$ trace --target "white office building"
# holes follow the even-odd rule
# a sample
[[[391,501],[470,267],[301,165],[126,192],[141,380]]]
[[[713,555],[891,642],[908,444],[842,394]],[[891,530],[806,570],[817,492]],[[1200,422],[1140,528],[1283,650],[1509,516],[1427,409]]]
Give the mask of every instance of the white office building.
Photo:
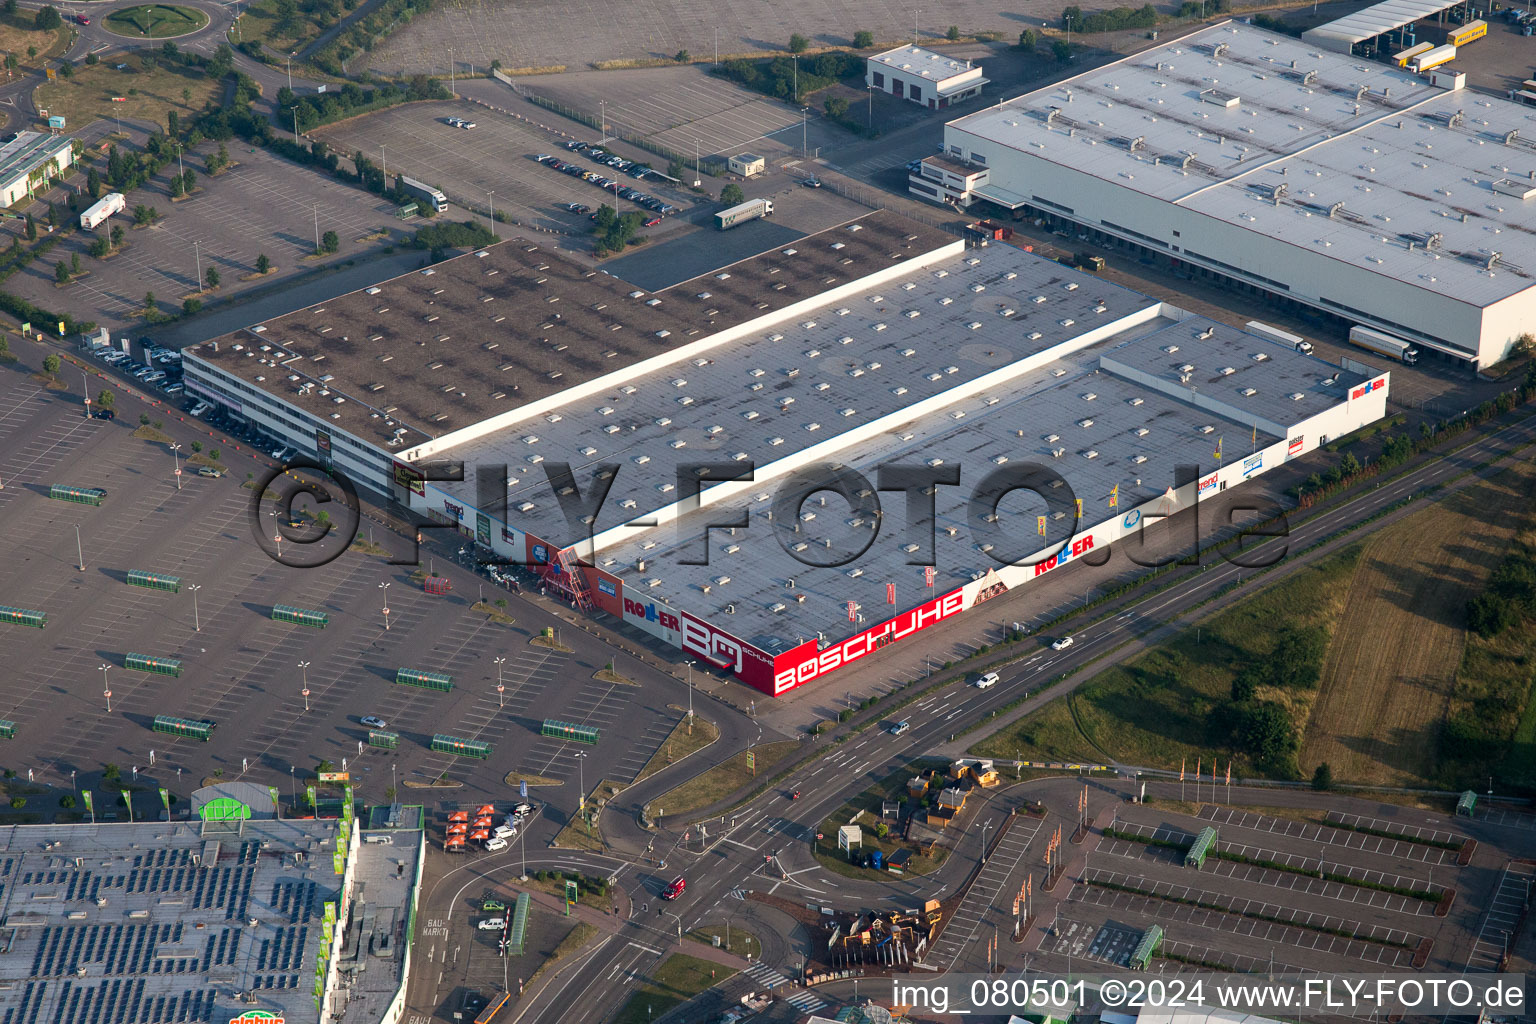
[[[866,86],[912,101],[931,109],[944,109],[953,104],[978,95],[989,80],[983,77],[981,66],[966,60],[958,60],[918,46],[902,46],[867,58]]]
[[[1097,241],[1115,242],[1194,275],[1221,279],[1251,292],[1333,315],[1341,331],[1360,323],[1411,341],[1426,359],[1482,368],[1502,359],[1536,317],[1536,110],[1494,97],[1445,90],[1403,70],[1238,23],[1225,22],[948,123],[944,137],[948,158],[988,170],[975,195]]]

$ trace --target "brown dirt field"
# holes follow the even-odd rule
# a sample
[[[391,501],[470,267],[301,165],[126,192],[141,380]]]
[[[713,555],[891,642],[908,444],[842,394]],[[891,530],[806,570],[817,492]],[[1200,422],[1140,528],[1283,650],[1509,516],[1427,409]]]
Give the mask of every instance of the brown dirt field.
[[[1412,516],[1371,539],[1358,561],[1310,716],[1298,761],[1308,776],[1319,763],[1327,762],[1339,782],[1421,786],[1434,775],[1436,742],[1465,645],[1464,604],[1482,589],[1508,542],[1522,525],[1536,473],[1528,463]]]

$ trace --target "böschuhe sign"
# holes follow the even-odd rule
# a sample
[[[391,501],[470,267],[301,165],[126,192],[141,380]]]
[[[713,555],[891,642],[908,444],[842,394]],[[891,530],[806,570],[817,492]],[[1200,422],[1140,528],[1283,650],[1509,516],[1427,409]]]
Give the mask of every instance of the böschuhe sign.
[[[818,652],[812,642],[776,658],[771,692],[776,695],[808,682],[890,644],[945,620],[963,610],[963,591],[958,589]]]

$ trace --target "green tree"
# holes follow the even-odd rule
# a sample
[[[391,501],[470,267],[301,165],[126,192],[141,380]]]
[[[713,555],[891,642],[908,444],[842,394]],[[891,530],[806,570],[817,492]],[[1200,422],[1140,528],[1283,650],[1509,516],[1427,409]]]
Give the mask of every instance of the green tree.
[[[43,360],[43,368],[46,373],[51,376],[57,374],[61,367],[61,358],[56,354],[50,354]]]
[[[34,18],[34,27],[41,31],[53,31],[61,26],[62,20],[57,10],[50,5],[45,5],[38,10]]]
[[[1257,687],[1253,672],[1245,670],[1234,677],[1231,686],[1231,692],[1232,700],[1239,704],[1245,704],[1254,698]]]
[[[1270,660],[1271,676],[1276,685],[1293,688],[1310,688],[1318,683],[1328,642],[1328,633],[1319,626],[1288,629],[1281,637]]]
[[[203,303],[198,298],[188,298],[183,301],[182,307],[183,314],[189,316],[197,313],[202,309]]]
[[[1037,43],[1037,36],[1034,30],[1026,28],[1020,32],[1018,43],[1019,49],[1029,52],[1035,51]]]
[[[62,62],[57,70],[58,75],[65,79],[73,78],[75,71],[73,64],[67,60]]]
[[[874,43],[874,38],[872,32],[865,30],[859,30],[854,33],[852,45],[854,49],[867,49],[873,47]]]
[[[85,63],[89,66],[95,66],[100,62],[100,58],[97,53],[91,52],[85,58]]]
[[[71,793],[66,793],[59,798],[59,806],[64,809],[71,809],[75,807],[77,802],[75,796]]]
[[[25,237],[30,241],[34,241],[38,238],[38,233],[35,221],[32,214],[26,214],[24,230]]]
[[[809,47],[809,40],[804,36],[798,33],[794,33],[790,38],[788,48],[791,53],[798,54],[805,52]]]
[[[1273,776],[1291,775],[1290,758],[1297,744],[1288,713],[1280,704],[1270,701],[1263,701],[1248,706],[1241,720],[1239,738],[1261,770]]]
[[[255,269],[257,273],[265,275],[271,268],[271,260],[264,254],[259,254],[255,262]]]
[[[946,39],[953,41],[960,39],[960,31],[957,25],[950,25],[946,31]]]
[[[209,289],[215,289],[219,287],[221,276],[215,267],[210,266],[205,274],[205,280]]]
[[[101,178],[98,170],[94,166],[88,170],[86,187],[89,195],[93,200],[99,199],[101,194]]]
[[[70,269],[72,274],[79,274],[81,271],[80,258],[78,253],[72,253],[70,259]]]
[[[156,307],[156,297],[152,291],[147,291],[143,300],[146,310],[153,311]]]
[[[221,457],[221,451],[216,448],[209,450],[208,455],[209,459],[213,461],[219,461]]]
[[[0,8],[7,17],[11,17],[16,15],[18,8],[17,0],[4,0],[3,7]]]
[[[104,409],[112,409],[115,405],[115,396],[113,392],[104,388],[99,393],[96,400],[98,407]]]
[[[884,839],[889,833],[889,827],[885,822],[880,822],[875,825],[874,830],[877,838]]]
[[[182,175],[182,179],[184,191],[189,195],[194,189],[196,177],[193,169],[187,168]]]
[[[1343,477],[1348,477],[1360,472],[1362,468],[1361,464],[1357,458],[1351,453],[1345,453],[1338,462],[1338,469]]]
[[[1468,628],[1482,637],[1493,637],[1514,626],[1518,619],[1517,611],[1513,604],[1500,595],[1492,593],[1483,593],[1467,601],[1466,610]]]
[[[148,425],[150,422],[150,418],[147,414],[141,413],[139,416],[139,421],[140,425]]]
[[[339,238],[337,234],[334,230],[328,230],[322,235],[321,244],[321,251],[325,253],[336,253],[339,249]]]
[[[1311,782],[1312,789],[1319,791],[1327,791],[1333,789],[1333,779],[1330,765],[1324,761],[1318,765],[1313,774]]]
[[[125,229],[120,225],[113,225],[110,231],[110,244],[114,249],[122,245],[125,237]]]
[[[824,109],[830,120],[840,121],[847,116],[850,106],[849,99],[839,96],[830,96],[824,102]]]
[[[113,763],[105,763],[103,773],[103,782],[109,785],[118,785],[121,779],[121,775],[120,768]]]
[[[1070,45],[1063,40],[1059,39],[1054,39],[1051,46],[1053,57],[1059,62],[1068,62],[1072,57],[1072,50]]]
[[[17,795],[12,797],[9,802],[11,807],[14,809],[19,810],[25,807],[27,800],[24,796]]]
[[[52,227],[57,227],[59,223],[58,211],[55,203],[51,202],[49,204],[47,222]]]
[[[55,281],[61,284],[66,283],[70,280],[71,275],[69,267],[66,261],[61,260],[56,264],[55,271]]]
[[[203,449],[204,445],[203,442],[194,440],[190,445],[191,448],[194,453],[200,453]]]
[[[178,174],[171,177],[169,185],[170,194],[173,199],[178,198],[184,195],[185,191],[184,179]]]
[[[191,91],[189,87],[183,87],[181,94],[184,103],[190,104],[192,96]]]
[[[167,131],[168,135],[175,137],[179,135],[179,111],[172,109],[167,112]]]
[[[675,54],[673,58],[676,63],[685,63],[689,61],[691,56],[688,50],[682,49]]]
[[[734,183],[729,183],[722,188],[720,195],[720,201],[729,205],[734,205],[739,204],[745,201],[744,192],[738,184]]]

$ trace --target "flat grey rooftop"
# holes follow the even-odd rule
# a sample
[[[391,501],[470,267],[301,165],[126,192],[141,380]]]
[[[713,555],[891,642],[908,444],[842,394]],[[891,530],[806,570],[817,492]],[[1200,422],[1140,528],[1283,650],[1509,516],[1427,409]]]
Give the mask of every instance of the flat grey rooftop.
[[[789,261],[777,250],[732,264],[730,283],[708,280],[708,287],[683,283],[659,299],[621,280],[571,261],[535,238],[514,238],[189,348],[185,352],[365,440],[384,445],[399,431],[403,450],[794,303],[950,241],[950,236],[888,213],[876,212],[857,218],[861,231],[834,228],[844,248],[808,247],[804,258]]]
[[[1536,208],[1493,190],[1494,181],[1526,177],[1536,165],[1536,110],[1497,98],[1439,89],[1405,70],[1328,50],[1247,25],[1219,24],[953,122],[952,126],[1023,152],[1336,260],[1476,305],[1487,305],[1531,286],[1536,269]],[[1210,100],[1238,97],[1231,107]],[[1112,209],[1092,214],[1113,220]]]
[[[247,820],[243,834],[204,838],[195,822],[11,827],[0,830],[0,910],[10,941],[5,957],[0,957],[0,1006],[7,1021],[66,1021],[70,1024],[116,1024],[121,1021],[224,1021],[254,1009],[276,1011],[291,1020],[314,1019],[313,981],[325,902],[339,900],[339,880],[332,868],[336,822]],[[241,1004],[230,996],[237,991],[255,992],[255,1002]]]
[[[1233,327],[1201,319],[1172,326],[1103,352],[1101,365],[1117,373],[1122,366],[1155,377],[1163,386],[1224,405],[1233,421],[1249,424],[1291,425],[1319,413],[1341,401],[1350,388],[1370,378]]]
[[[424,853],[420,829],[365,830],[351,868],[354,881],[353,893],[343,931],[343,944],[338,960],[338,984],[334,1003],[347,1006],[347,1020],[380,1021],[402,985],[409,916],[419,859]],[[413,819],[420,819],[421,808],[411,808]]]
[[[1183,356],[1198,366],[1222,366],[1243,354],[1267,350],[1271,358],[1252,362],[1244,377],[1262,392],[1304,387],[1306,378],[1332,376],[1339,369],[1269,341],[1195,318],[1180,322],[1162,316],[1112,338],[1064,356],[1014,381],[997,405],[976,398],[841,451],[839,459],[873,479],[879,464],[927,465],[936,459],[961,467],[961,486],[938,489],[934,589],[925,588],[920,552],[907,550],[905,501],[900,494],[881,494],[882,518],[856,515],[836,495],[811,499],[787,544],[805,548],[793,555],[781,545],[766,514],[773,504],[770,486],[744,503],[692,513],[679,523],[598,552],[597,565],[625,580],[625,594],[643,602],[647,594],[702,617],[769,652],[783,651],[820,632],[833,641],[980,577],[997,565],[993,555],[1031,562],[1060,546],[1070,526],[1071,505],[1065,514],[1029,492],[1016,492],[1001,503],[998,526],[1017,551],[981,550],[987,538],[973,531],[967,498],[987,474],[1010,463],[1040,463],[1066,479],[1062,495],[1083,499],[1083,519],[1077,534],[1167,492],[1180,465],[1215,467],[1218,441],[1228,462],[1248,454],[1255,442],[1252,424],[1225,417],[1100,369],[1114,358],[1153,362],[1176,337]],[[845,566],[812,568],[825,537],[867,537],[878,532],[867,551]],[[735,532],[711,531],[708,566],[683,565],[685,542],[691,557],[706,521],[720,521],[744,506],[750,510],[750,527]],[[1271,409],[1290,424],[1322,411],[1324,398],[1310,398]],[[1333,405],[1344,400],[1344,383],[1364,378],[1347,374],[1334,388]],[[857,601],[865,621],[849,623],[845,603]],[[1284,437],[1258,429],[1256,443],[1260,449]],[[896,607],[886,604],[885,584],[896,586]],[[1049,516],[1046,538],[1036,532],[1039,515]],[[1108,503],[1118,486],[1118,506]]]
[[[690,361],[632,378],[620,387],[433,455],[466,463],[466,481],[436,485],[476,505],[476,465],[508,468],[506,523],[560,546],[574,542],[542,465],[567,461],[584,491],[599,464],[619,465],[594,533],[632,520],[679,501],[678,466],[703,462],[754,463],[762,480],[772,464],[840,436],[929,399],[964,387],[980,377],[1157,306],[1154,299],[1008,246],[970,249]],[[791,262],[842,242],[847,232],[840,230],[798,241]],[[1008,399],[1011,387],[1001,385],[976,400],[984,404]],[[703,279],[711,290],[736,284],[734,277]]]

